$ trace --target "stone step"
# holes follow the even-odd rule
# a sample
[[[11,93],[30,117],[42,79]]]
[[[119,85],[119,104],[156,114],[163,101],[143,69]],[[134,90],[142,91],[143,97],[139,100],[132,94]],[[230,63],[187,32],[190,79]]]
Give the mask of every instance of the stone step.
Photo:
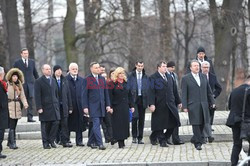
[[[219,142],[232,141],[232,132],[230,128],[224,125],[213,125],[212,129],[213,128],[214,129],[213,136],[215,139],[215,141]],[[17,139],[21,139],[21,140],[25,139],[26,140],[41,139],[41,132],[37,130],[38,131],[21,132],[17,132]],[[179,129],[179,133],[182,140],[186,142],[189,142],[193,134],[192,131],[192,126],[181,126]],[[144,131],[144,137],[149,137],[149,136],[151,133],[151,129],[149,128],[145,128]],[[83,133],[83,137],[86,138],[87,138],[88,134],[88,132],[86,131],[84,132]],[[71,132],[71,138],[75,138],[75,133],[73,132]],[[6,139],[7,137],[7,132],[6,130],[5,137]]]
[[[37,116],[33,118],[37,121],[32,123],[27,123],[27,119],[28,118],[24,117],[18,121],[17,130],[17,132],[29,132],[40,131],[40,121],[39,123],[38,118]],[[228,116],[229,111],[216,111],[215,114],[214,121],[214,125],[223,125],[226,123],[226,119]],[[190,125],[188,118],[188,114],[183,112],[182,112],[178,114],[180,115],[180,117],[181,125],[184,126]],[[151,126],[151,113],[146,113],[145,118],[145,128],[150,128]]]

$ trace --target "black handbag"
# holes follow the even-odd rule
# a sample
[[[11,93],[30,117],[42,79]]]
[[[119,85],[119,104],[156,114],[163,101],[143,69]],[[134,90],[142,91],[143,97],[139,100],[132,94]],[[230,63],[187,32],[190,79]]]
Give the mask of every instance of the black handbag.
[[[246,103],[247,93],[250,88],[250,87],[246,87],[248,88],[245,88],[245,90],[243,102],[242,118],[241,127],[240,138],[242,139],[249,140],[250,142],[250,118],[245,118],[245,111]]]

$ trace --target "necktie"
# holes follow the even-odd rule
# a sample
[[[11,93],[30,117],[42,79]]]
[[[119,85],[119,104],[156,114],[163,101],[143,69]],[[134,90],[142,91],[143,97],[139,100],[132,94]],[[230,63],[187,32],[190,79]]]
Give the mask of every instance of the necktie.
[[[51,78],[49,77],[47,78],[50,85],[51,85]]]
[[[97,82],[97,84],[99,84],[98,80],[98,76],[95,76],[95,78]]]
[[[24,61],[24,62],[26,69],[28,67],[27,60],[26,58]]]
[[[60,89],[60,79],[57,80],[58,86]]]
[[[163,78],[167,83],[167,79],[165,74],[163,74]]]
[[[139,96],[143,95],[141,93],[141,86],[142,88],[141,81],[141,72],[138,72],[137,84],[138,86],[138,96]]]
[[[76,81],[77,77],[78,76],[73,76],[74,81]]]

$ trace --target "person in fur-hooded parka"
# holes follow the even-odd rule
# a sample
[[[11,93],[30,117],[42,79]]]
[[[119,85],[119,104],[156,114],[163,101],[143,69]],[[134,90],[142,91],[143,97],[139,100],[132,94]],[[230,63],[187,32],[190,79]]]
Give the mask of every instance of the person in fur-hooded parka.
[[[16,144],[16,136],[15,138],[16,132],[15,133],[16,128],[18,119],[20,119],[22,115],[21,112],[22,109],[21,104],[23,105],[26,110],[28,108],[28,104],[25,95],[24,90],[22,85],[24,82],[24,77],[22,71],[16,68],[12,68],[6,75],[7,84],[8,88],[8,98],[9,118],[9,134],[7,147],[8,145],[10,148],[11,149],[17,149]]]

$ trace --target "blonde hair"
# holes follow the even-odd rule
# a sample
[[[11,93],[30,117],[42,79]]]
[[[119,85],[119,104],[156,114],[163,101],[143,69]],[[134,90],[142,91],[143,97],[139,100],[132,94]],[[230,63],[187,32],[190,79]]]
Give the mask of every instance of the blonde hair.
[[[120,73],[124,73],[124,79],[127,83],[127,77],[126,76],[125,69],[121,67],[119,67],[115,69],[115,72],[114,70],[111,80],[112,78],[113,82],[116,82],[118,78],[118,76]]]

